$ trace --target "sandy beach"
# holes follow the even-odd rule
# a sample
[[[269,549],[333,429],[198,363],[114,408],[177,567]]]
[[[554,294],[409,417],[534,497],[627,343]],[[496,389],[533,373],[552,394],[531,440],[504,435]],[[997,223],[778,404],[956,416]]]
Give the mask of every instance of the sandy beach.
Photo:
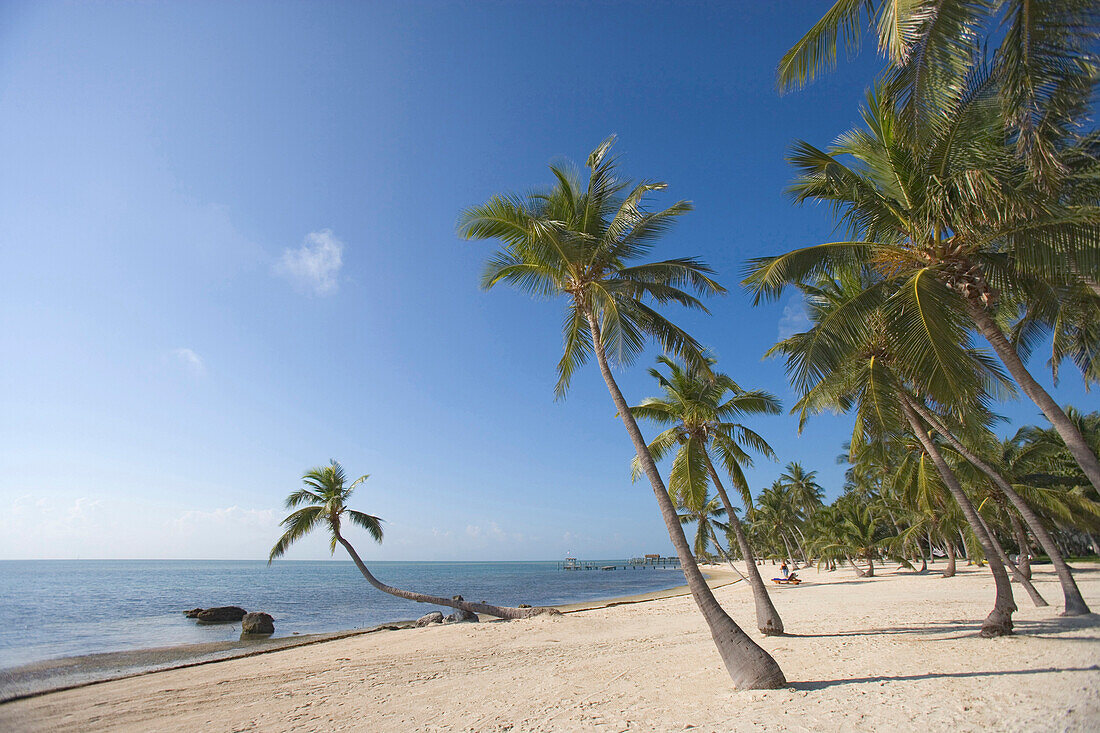
[[[1036,608],[1018,591],[1017,636],[991,640],[977,637],[978,625],[993,600],[989,572],[963,567],[954,579],[887,570],[874,579],[857,580],[847,568],[830,574],[805,569],[803,586],[776,589],[772,595],[791,635],[760,640],[782,665],[790,684],[781,690],[734,692],[691,598],[683,595],[576,611],[554,618],[434,627],[360,635],[249,657],[160,672],[0,704],[0,728],[7,730],[190,730],[535,731],[558,730],[995,730],[999,731],[1096,730],[1100,720],[1100,618],[1059,618],[1056,606]],[[754,628],[750,588],[712,570],[718,598],[740,624]],[[1086,599],[1100,607],[1100,568],[1085,564],[1077,575]],[[1049,567],[1038,566],[1035,584],[1051,603],[1059,600],[1058,585]]]

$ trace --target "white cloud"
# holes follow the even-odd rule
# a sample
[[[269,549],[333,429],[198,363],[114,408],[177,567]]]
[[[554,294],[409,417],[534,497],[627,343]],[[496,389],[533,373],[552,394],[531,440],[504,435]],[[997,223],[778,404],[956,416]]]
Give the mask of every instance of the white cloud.
[[[778,320],[778,336],[780,340],[785,339],[797,333],[805,332],[811,328],[811,323],[804,298],[800,293],[791,296],[784,305],[782,317]]]
[[[103,547],[119,530],[114,516],[108,511],[102,500],[83,496],[66,498],[28,495],[14,497],[6,511],[0,512],[0,557],[11,558],[29,557],[104,556]]]
[[[299,290],[321,296],[335,292],[338,288],[338,275],[343,263],[343,254],[344,244],[328,228],[323,230],[309,233],[300,247],[296,249],[286,248],[281,258],[274,266],[274,272],[290,281]]]
[[[521,542],[525,539],[523,533],[511,533],[505,532],[495,521],[491,521],[486,525],[467,525],[465,532],[470,539],[475,540],[482,544],[491,542],[495,543],[510,542]]]
[[[197,376],[205,375],[206,367],[204,360],[196,352],[189,348],[180,347],[173,350],[172,355],[177,361],[181,363],[193,374]]]
[[[176,519],[170,523],[172,528],[180,533],[189,535],[201,530],[219,530],[223,528],[232,528],[234,532],[246,529],[260,529],[270,532],[275,530],[279,522],[273,509],[244,509],[236,505],[224,508],[218,508],[211,511],[191,510],[185,511]]]

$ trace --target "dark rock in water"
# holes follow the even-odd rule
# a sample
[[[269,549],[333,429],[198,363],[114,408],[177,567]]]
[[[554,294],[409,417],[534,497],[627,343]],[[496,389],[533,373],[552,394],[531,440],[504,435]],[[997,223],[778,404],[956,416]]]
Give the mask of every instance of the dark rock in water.
[[[442,623],[444,617],[442,613],[437,611],[425,615],[419,618],[415,623],[415,627],[423,627],[432,624]]]
[[[199,608],[195,608],[184,612],[186,618],[195,618],[205,609]]]
[[[241,620],[245,616],[247,612],[242,608],[234,606],[217,607],[204,610],[198,613],[195,618],[199,624],[214,624],[235,623]]]
[[[242,619],[242,634],[255,635],[269,635],[274,633],[273,617],[267,613],[257,612],[251,612],[244,615]]]

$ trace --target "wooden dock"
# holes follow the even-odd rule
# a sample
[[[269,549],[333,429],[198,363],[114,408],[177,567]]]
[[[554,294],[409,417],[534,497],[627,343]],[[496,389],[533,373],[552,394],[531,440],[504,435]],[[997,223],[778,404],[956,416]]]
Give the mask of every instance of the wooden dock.
[[[593,570],[608,571],[620,569],[680,569],[680,562],[678,557],[662,557],[658,555],[648,555],[638,558],[633,558],[627,561],[597,561],[579,560],[575,558],[567,558],[563,561],[558,563],[558,569],[568,571],[588,571]]]

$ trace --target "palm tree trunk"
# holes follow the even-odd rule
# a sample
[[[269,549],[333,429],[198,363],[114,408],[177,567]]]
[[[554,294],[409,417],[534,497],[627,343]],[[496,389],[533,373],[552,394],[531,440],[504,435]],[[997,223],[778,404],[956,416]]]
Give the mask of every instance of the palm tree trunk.
[[[869,569],[866,574],[866,577],[874,577],[874,562],[873,555],[870,554],[868,555]]]
[[[802,541],[796,540],[796,544],[802,556],[804,566],[808,567],[811,564],[805,549],[805,537],[796,523],[794,527]]]
[[[936,446],[930,439],[904,394],[899,392],[899,402],[913,432],[930,458],[973,530],[986,555],[995,580],[996,592],[994,608],[983,622],[980,634],[987,638],[1011,634],[1013,626],[1011,616],[1016,609],[1007,572],[997,556],[996,551],[974,507]]]
[[[794,563],[795,561],[795,555],[791,551],[790,545],[787,537],[785,532],[780,531],[780,535],[783,540],[786,551],[787,559]]]
[[[1009,513],[1010,523],[1011,521],[1019,550],[1017,566],[1021,574],[1030,581],[1032,578],[1032,574],[1030,566],[1030,548],[1026,531],[1019,519],[1014,513]]]
[[[1032,583],[1027,579],[1023,575],[1007,555],[994,532],[979,512],[978,515],[1001,562],[1016,581],[1022,585],[1036,607],[1045,607],[1049,605],[1034,587]]]
[[[523,619],[546,613],[555,614],[561,613],[554,608],[524,608],[500,607],[482,603],[475,603],[462,600],[448,599],[399,589],[380,582],[366,567],[351,544],[337,532],[337,539],[344,547],[361,573],[372,586],[385,593],[411,601],[449,607],[477,614],[485,614],[507,619]]]
[[[588,310],[587,315],[593,347],[603,378],[620,417],[636,451],[639,460],[650,482],[670,538],[676,550],[691,593],[711,632],[713,640],[735,687],[751,689],[773,689],[785,686],[786,680],[776,661],[749,637],[729,616],[718,603],[695,562],[674,506],[641,432],[610,370],[602,342],[599,326],[593,313]]]
[[[973,562],[970,556],[970,551],[967,545],[965,534],[961,526],[958,531],[959,533],[961,545],[961,552],[967,561],[967,566],[971,566]]]
[[[1019,512],[1044,551],[1049,556],[1059,578],[1063,592],[1065,607],[1062,615],[1071,616],[1089,614],[1090,610],[1083,597],[1062,554],[1039,518],[1027,503],[1013,488],[1004,476],[992,466],[971,451],[939,422],[941,421],[918,400],[909,399],[910,405],[952,445],[965,459],[992,479],[997,487]]]
[[[750,585],[754,596],[756,616],[759,631],[766,635],[783,635],[784,625],[771,600],[755,562],[753,550],[745,534],[739,519],[719,477],[708,455],[706,462],[711,479],[727,513],[727,517],[746,563]]]
[[[1100,492],[1100,461],[1091,450],[1081,433],[1060,407],[1039,383],[1034,379],[1005,335],[986,310],[976,303],[968,300],[967,309],[978,329],[991,345],[1020,387],[1039,408],[1057,431],[1086,476],[1096,490]]]
[[[955,548],[952,542],[949,539],[946,544],[947,556],[947,564],[943,576],[945,578],[953,577],[956,573],[956,567]]]
[[[847,560],[854,570],[858,578],[866,577],[866,573],[860,568],[856,562],[851,556],[846,554],[845,556]]]
[[[735,559],[732,555],[732,551],[725,548],[718,539],[716,534],[712,534],[711,540],[721,556],[725,559],[727,563],[739,576],[741,580],[749,581],[749,578],[736,567]]]

